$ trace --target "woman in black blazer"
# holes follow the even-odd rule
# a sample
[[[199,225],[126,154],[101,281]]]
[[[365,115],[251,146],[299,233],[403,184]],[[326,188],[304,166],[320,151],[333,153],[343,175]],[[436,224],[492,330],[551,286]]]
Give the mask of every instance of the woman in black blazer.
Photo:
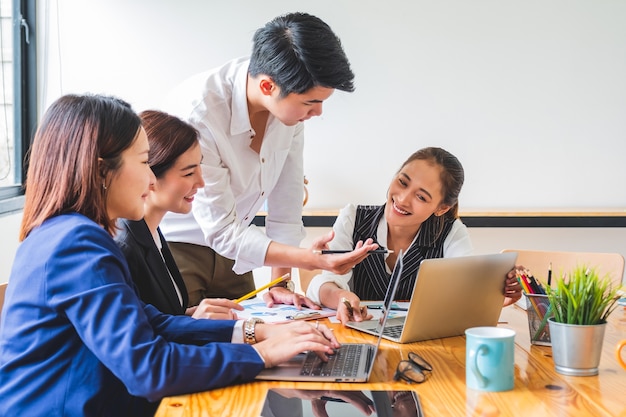
[[[174,116],[158,111],[144,111],[140,115],[148,137],[150,148],[148,162],[157,180],[145,202],[145,214],[143,219],[138,221],[122,220],[117,224],[120,229],[115,238],[118,245],[122,250],[129,264],[130,272],[140,297],[145,303],[153,305],[162,312],[177,315],[185,314],[197,318],[232,319],[237,317],[232,309],[243,310],[240,305],[228,299],[203,299],[198,306],[188,306],[188,292],[178,268],[166,242],[158,227],[164,215],[169,211],[177,213],[189,213],[197,189],[204,186],[200,166],[202,156],[196,129]]]

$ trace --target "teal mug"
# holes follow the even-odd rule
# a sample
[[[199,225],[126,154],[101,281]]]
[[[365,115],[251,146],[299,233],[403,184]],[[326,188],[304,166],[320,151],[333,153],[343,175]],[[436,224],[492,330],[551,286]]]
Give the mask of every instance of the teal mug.
[[[511,329],[494,327],[474,327],[466,330],[466,383],[469,388],[477,390],[494,392],[511,390],[514,386],[514,345],[515,331]]]

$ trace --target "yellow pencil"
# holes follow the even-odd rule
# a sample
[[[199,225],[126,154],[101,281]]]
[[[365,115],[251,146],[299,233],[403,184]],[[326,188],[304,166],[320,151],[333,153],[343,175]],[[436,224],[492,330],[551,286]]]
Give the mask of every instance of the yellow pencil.
[[[261,287],[233,301],[236,303],[238,303],[242,301],[250,298],[257,294],[265,289],[275,285],[289,278],[290,277],[290,273],[288,273],[284,275]]]

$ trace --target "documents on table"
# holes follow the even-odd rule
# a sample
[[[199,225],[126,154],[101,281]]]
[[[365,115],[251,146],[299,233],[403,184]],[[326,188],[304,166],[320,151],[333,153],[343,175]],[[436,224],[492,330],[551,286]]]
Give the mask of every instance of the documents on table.
[[[389,319],[400,317],[406,317],[408,309],[410,302],[406,301],[394,301],[391,306],[388,318]],[[382,309],[383,301],[361,301],[360,304],[362,306],[367,306],[368,308],[367,313],[373,315],[372,320],[379,320],[382,316]],[[340,322],[335,315],[328,318],[333,323],[338,323]]]
[[[280,323],[298,320],[304,320],[317,319],[326,317],[335,316],[336,311],[331,309],[325,308],[318,310],[311,309],[304,306],[299,310],[293,305],[281,304],[276,304],[272,307],[267,307],[266,303],[262,300],[256,299],[242,301],[240,305],[244,307],[244,311],[235,311],[239,319],[245,319],[253,317],[260,318],[266,323]]]
[[[265,323],[282,323],[297,320],[304,320],[319,319],[327,317],[333,322],[337,323],[339,322],[335,317],[337,311],[327,308],[323,308],[319,311],[302,306],[299,311],[294,305],[280,304],[276,304],[272,307],[268,307],[264,301],[259,299],[249,299],[241,302],[240,305],[244,307],[244,311],[235,311],[239,319],[247,319],[253,317],[261,318]],[[394,302],[392,305],[389,318],[406,316],[406,311],[410,302]],[[375,320],[381,316],[381,312],[382,301],[362,301],[361,305],[368,306],[368,312],[373,315]]]

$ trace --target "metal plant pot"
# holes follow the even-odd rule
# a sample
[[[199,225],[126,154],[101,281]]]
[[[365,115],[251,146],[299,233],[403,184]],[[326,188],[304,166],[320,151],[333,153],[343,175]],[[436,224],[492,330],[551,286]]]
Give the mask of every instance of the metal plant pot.
[[[556,370],[559,374],[574,376],[592,376],[598,374],[606,323],[594,325],[577,325],[554,322],[554,318],[549,318],[549,322],[552,347],[552,355]]]

